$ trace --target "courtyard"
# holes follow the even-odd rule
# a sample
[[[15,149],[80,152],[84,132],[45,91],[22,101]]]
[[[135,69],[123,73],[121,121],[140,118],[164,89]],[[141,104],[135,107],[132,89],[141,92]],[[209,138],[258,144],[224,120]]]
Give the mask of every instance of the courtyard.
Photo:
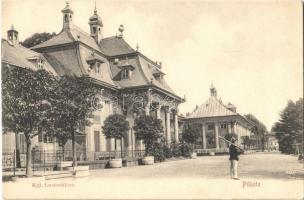
[[[223,198],[227,199],[236,198],[251,198],[272,199],[276,198],[285,199],[298,199],[303,197],[303,163],[299,162],[295,156],[288,155],[284,155],[277,153],[255,153],[241,156],[239,164],[239,174],[240,180],[231,180],[229,174],[229,163],[227,155],[219,156],[206,156],[195,159],[178,160],[159,163],[149,166],[143,166],[127,167],[116,169],[90,170],[90,177],[73,179],[71,178],[52,180],[41,182],[34,182],[32,181],[16,183],[11,182],[3,183],[4,193],[4,197],[9,198],[16,198],[25,193],[26,193],[28,198],[36,198],[40,199],[49,198],[55,198],[66,199],[70,198],[85,199],[93,198],[112,199],[122,199],[163,198],[177,199],[194,198],[198,199],[207,198]]]

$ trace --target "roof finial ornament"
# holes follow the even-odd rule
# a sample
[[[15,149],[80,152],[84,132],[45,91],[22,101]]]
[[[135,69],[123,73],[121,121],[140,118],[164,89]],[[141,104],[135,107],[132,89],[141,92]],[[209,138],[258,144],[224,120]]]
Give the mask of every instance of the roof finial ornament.
[[[94,13],[96,16],[97,12],[96,0],[95,0],[95,4]]]
[[[118,29],[120,33],[120,37],[123,37],[124,26],[122,24],[118,27],[120,28]]]
[[[217,97],[217,91],[212,82],[210,89],[211,95],[211,96],[216,97]]]
[[[136,51],[139,52],[139,44],[137,43],[136,47]]]

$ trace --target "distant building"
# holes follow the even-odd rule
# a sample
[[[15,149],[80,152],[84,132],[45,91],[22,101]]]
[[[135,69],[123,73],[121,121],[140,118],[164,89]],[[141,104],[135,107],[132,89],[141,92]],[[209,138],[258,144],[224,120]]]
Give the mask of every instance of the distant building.
[[[279,142],[277,138],[276,138],[274,133],[269,133],[271,134],[267,134],[267,141],[266,146],[267,144],[267,149],[271,151],[275,150],[279,150]]]
[[[219,136],[224,137],[229,133],[235,133],[238,138],[239,144],[243,144],[242,143],[244,136],[249,136],[253,135],[252,128],[255,126],[249,122],[246,118],[236,112],[236,107],[230,103],[228,105],[224,105],[222,101],[217,97],[217,93],[216,88],[212,85],[210,89],[211,95],[201,106],[197,106],[194,111],[187,116],[185,120],[185,123],[199,126],[201,130],[200,137],[197,142],[200,143],[199,148],[206,149],[223,149],[227,148],[227,144],[219,138]]]

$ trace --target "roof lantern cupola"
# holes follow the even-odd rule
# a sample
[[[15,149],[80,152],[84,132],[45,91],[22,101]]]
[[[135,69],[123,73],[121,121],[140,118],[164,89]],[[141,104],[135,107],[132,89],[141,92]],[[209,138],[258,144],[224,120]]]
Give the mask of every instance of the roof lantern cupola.
[[[216,97],[217,97],[217,91],[213,84],[212,84],[210,88],[210,90],[211,96]]]
[[[65,8],[61,11],[63,14],[63,29],[67,29],[71,28],[73,20],[73,14],[74,14],[73,10],[71,10],[69,3],[70,2],[66,2],[66,4]]]
[[[10,30],[7,31],[7,39],[10,44],[14,46],[19,44],[18,33],[18,31],[14,29],[14,28],[13,24],[10,29]]]
[[[95,5],[94,14],[89,18],[90,32],[91,37],[93,37],[98,44],[103,37],[103,25],[102,20],[97,13],[96,1],[95,0]]]

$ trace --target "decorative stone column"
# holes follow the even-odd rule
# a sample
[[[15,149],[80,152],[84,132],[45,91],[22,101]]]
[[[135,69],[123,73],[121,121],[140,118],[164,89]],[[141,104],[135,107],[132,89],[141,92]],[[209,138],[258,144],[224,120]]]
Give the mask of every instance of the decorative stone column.
[[[240,138],[241,135],[241,133],[242,132],[238,131],[237,127],[238,129],[238,124],[239,123],[235,122],[233,128],[234,132],[237,136],[237,139],[239,143],[240,141],[241,136]]]
[[[179,132],[178,127],[179,129],[178,124],[178,110],[175,110],[174,115],[174,130],[175,142],[178,143],[179,141]]]
[[[145,107],[145,115],[149,116],[150,114],[150,103],[148,102]]]
[[[203,124],[201,125],[202,131],[202,136],[203,142],[202,140],[203,144],[203,149],[207,149],[206,143],[207,145],[206,140],[206,135],[205,124]]]
[[[216,149],[219,149],[219,127],[218,123],[215,123],[215,135]]]
[[[231,131],[231,123],[228,123],[228,132],[230,135]]]
[[[133,142],[132,141],[132,128],[130,128],[128,132],[128,151],[131,151],[132,149]]]
[[[156,118],[159,119],[161,118],[161,107],[162,106],[158,105],[156,107]]]
[[[166,137],[168,145],[172,144],[171,143],[171,137],[170,122],[170,112],[169,108],[166,108],[165,112],[166,114]]]

